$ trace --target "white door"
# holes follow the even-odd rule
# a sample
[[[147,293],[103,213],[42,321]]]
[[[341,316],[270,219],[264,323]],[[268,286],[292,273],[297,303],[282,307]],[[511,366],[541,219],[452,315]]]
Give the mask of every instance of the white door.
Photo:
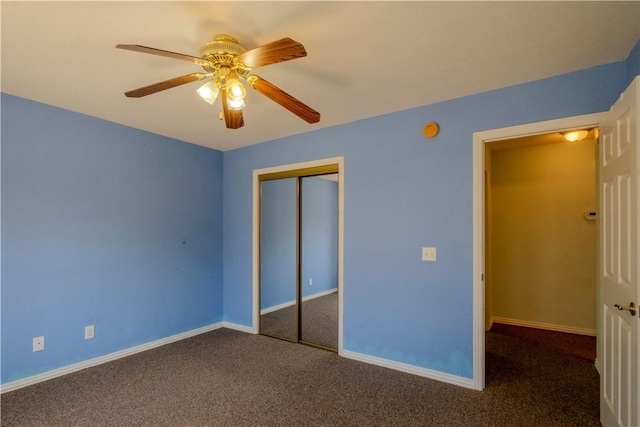
[[[640,379],[639,320],[637,306],[639,302],[638,293],[638,247],[639,237],[638,233],[639,175],[638,128],[640,79],[639,75],[621,96],[604,119],[601,129],[599,185],[601,219],[600,224],[599,277],[601,297],[600,302],[601,327],[599,333],[602,366],[600,383],[601,421],[604,426],[636,426],[640,424],[638,383]]]

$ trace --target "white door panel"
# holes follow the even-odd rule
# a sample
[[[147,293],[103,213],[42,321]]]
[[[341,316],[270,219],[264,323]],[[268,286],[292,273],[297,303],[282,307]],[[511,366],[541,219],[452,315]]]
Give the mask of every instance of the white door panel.
[[[601,127],[599,186],[600,190],[600,261],[601,322],[599,334],[602,364],[601,381],[601,421],[604,426],[637,426],[640,422],[638,389],[640,356],[638,349],[640,329],[637,309],[635,314],[625,308],[639,303],[638,286],[638,227],[639,179],[638,126],[640,78],[636,78],[611,109]]]

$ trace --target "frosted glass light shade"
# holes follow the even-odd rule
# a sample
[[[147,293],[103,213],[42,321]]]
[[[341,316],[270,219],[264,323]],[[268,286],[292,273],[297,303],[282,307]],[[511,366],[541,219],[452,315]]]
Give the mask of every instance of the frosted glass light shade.
[[[216,100],[218,96],[220,89],[215,81],[210,81],[200,87],[197,92],[204,101],[212,105]]]
[[[232,110],[240,110],[244,108],[245,107],[245,103],[243,99],[235,100],[228,99],[228,108]]]
[[[579,141],[583,139],[588,135],[588,131],[586,130],[578,130],[574,131],[566,132],[563,135],[566,140],[572,142]]]
[[[226,84],[227,92],[227,96],[230,101],[236,101],[244,99],[246,95],[246,90],[239,80],[233,78],[229,78],[231,79],[227,79]]]

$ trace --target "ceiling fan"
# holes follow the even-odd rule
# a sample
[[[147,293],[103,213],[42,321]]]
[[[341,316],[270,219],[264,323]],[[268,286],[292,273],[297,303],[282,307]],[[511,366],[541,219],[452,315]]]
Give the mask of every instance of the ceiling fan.
[[[138,45],[118,44],[116,48],[151,54],[188,61],[201,66],[205,72],[188,74],[129,91],[124,94],[128,97],[142,97],[188,83],[205,79],[210,80],[198,89],[198,93],[206,102],[213,104],[220,95],[226,128],[237,129],[244,125],[243,112],[246,90],[240,80],[244,80],[254,89],[309,123],[317,123],[320,119],[320,113],[300,101],[266,80],[254,74],[250,74],[253,69],[306,56],[306,51],[301,44],[289,38],[284,38],[258,47],[248,51],[238,43],[236,39],[226,34],[219,34],[201,47],[199,57]]]

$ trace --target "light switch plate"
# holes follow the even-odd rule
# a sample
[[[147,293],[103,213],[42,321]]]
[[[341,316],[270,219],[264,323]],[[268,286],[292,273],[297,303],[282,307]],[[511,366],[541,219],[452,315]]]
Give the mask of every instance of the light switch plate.
[[[437,259],[437,251],[435,247],[423,247],[422,250],[422,260],[425,261],[436,261]]]
[[[85,327],[85,339],[90,339],[94,338],[94,325],[90,325]]]

